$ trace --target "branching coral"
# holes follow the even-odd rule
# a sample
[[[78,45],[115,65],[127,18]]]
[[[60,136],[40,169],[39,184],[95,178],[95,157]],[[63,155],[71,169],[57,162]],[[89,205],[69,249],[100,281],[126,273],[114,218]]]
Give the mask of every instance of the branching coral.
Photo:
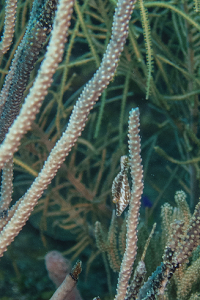
[[[2,143],[0,149],[0,163],[3,170],[0,212],[1,222],[1,255],[26,222],[38,200],[61,167],[61,173],[41,200],[35,212],[43,212],[43,230],[54,216],[54,225],[77,236],[78,243],[71,248],[76,251],[74,257],[79,255],[88,245],[94,246],[94,234],[93,225],[97,219],[108,221],[111,211],[110,196],[111,182],[117,173],[117,158],[124,153],[123,145],[125,116],[133,103],[126,104],[127,97],[139,90],[144,90],[147,73],[148,90],[151,77],[151,108],[162,114],[162,118],[145,120],[149,113],[142,113],[142,122],[147,124],[149,131],[154,123],[156,129],[145,145],[150,145],[144,169],[145,181],[160,192],[151,209],[145,209],[146,219],[150,218],[159,201],[174,178],[191,194],[190,203],[193,207],[198,198],[199,146],[198,132],[199,54],[199,21],[190,1],[186,1],[184,6],[167,2],[141,2],[142,17],[136,12],[128,30],[128,25],[134,2],[120,0],[115,13],[112,34],[109,27],[114,3],[86,1],[82,6],[76,1],[73,19],[74,24],[69,30],[71,37],[68,48],[64,48],[68,28],[70,24],[73,2],[62,0],[58,5],[55,20],[53,15],[57,5],[56,1],[35,1],[26,33],[16,53],[1,93],[1,109],[0,132]],[[140,202],[143,185],[140,152],[140,139],[138,133],[138,109],[132,112],[129,134],[131,154],[113,184],[114,201],[117,205],[119,216],[130,200],[127,222],[128,226],[125,244],[124,226],[120,237],[121,245],[120,253],[125,253],[122,263],[117,251],[116,227],[113,217],[107,240],[99,233],[101,251],[107,251],[112,265],[116,270],[120,270],[116,299],[136,297],[142,299],[165,293],[166,285],[175,270],[180,284],[181,267],[198,243],[198,205],[192,219],[187,205],[179,202],[177,194],[178,209],[182,212],[168,220],[172,209],[165,207],[168,212],[163,223],[166,227],[173,221],[171,236],[177,238],[175,244],[168,240],[162,264],[141,289],[139,283],[143,281],[146,272],[143,260],[136,269],[131,286],[135,287],[126,294],[137,250],[137,230]],[[169,161],[181,166],[172,170],[167,166],[171,176],[165,186],[153,184],[150,175],[146,176],[159,163],[149,164],[155,144],[169,144],[171,148],[166,151],[155,148],[159,154]],[[12,208],[9,207],[12,200],[13,156],[19,150],[13,161],[36,178],[28,190]],[[79,98],[77,94],[72,94],[69,102],[63,99],[75,83],[76,74],[69,75],[71,65],[77,66],[95,62],[99,69],[85,86]],[[108,119],[114,127],[109,131],[102,119],[105,106],[110,102],[115,103],[118,88],[121,92],[120,125],[110,113]],[[70,156],[69,167],[61,166],[85,126],[87,118],[90,118],[87,132],[90,140],[79,139],[78,146]],[[9,48],[13,32],[13,19],[9,27],[10,33],[7,37],[7,24],[4,29],[6,38],[2,38],[1,55]],[[72,50],[77,42],[79,46],[85,44],[87,51],[74,62],[70,62]],[[25,23],[29,5],[28,1],[19,7],[22,22],[16,24],[16,32],[20,32],[21,23]],[[42,61],[41,65],[37,62],[38,73],[32,87],[29,92],[27,87],[30,77],[31,82],[37,70],[31,72],[39,55]],[[101,94],[102,98],[97,124],[95,114],[89,114]],[[168,143],[171,138],[165,132],[174,128],[175,143]],[[129,192],[127,172],[131,167],[132,189]],[[32,127],[31,139],[21,141],[24,134]],[[103,91],[116,74],[116,82],[105,93]],[[17,13],[8,8],[7,21]],[[129,34],[129,39],[120,62],[119,57]],[[54,78],[53,87],[46,93],[53,80],[53,74],[58,66],[58,70]],[[80,76],[84,85],[86,77],[82,68]],[[151,74],[151,63],[154,59],[155,75]],[[67,201],[62,189],[69,188]],[[95,249],[90,262],[100,253]],[[138,22],[142,18],[143,36]],[[67,105],[78,98],[73,108]],[[5,55],[2,63],[7,71],[6,59]],[[43,58],[44,49],[48,39],[47,51]],[[28,94],[21,108],[24,93]],[[147,48],[147,63],[145,63],[145,47]],[[176,152],[180,153],[178,159],[173,158]],[[189,270],[194,274],[196,269],[192,266]],[[87,72],[94,73],[94,65]],[[95,230],[101,232],[99,222]],[[116,127],[119,133],[112,137]],[[110,169],[110,175],[106,174],[105,168]],[[174,28],[173,34],[169,35],[170,28]],[[116,152],[116,142],[121,149]],[[3,80],[6,71],[1,70]],[[66,121],[72,110],[68,125]],[[64,61],[59,65],[64,52]],[[92,139],[99,135],[98,142]],[[42,58],[38,53],[42,48]],[[143,34],[146,39],[146,47],[144,42]],[[49,39],[53,21],[53,29]],[[116,68],[119,61],[118,74]],[[38,123],[32,124],[36,118]],[[181,288],[177,293],[181,296]],[[122,78],[123,84],[118,84]],[[180,221],[177,225],[176,218]],[[106,40],[105,44],[100,40]]]
[[[43,192],[54,177],[58,169],[71,149],[84,127],[87,117],[95,102],[114,75],[118,60],[124,45],[128,31],[128,23],[131,15],[133,4],[132,2],[124,3],[122,2],[116,11],[113,26],[113,33],[100,67],[94,76],[84,89],[75,106],[66,130],[51,152],[51,153],[43,168],[31,187],[18,203],[13,210],[15,215],[10,216],[8,211],[7,223],[1,233],[1,254],[5,251],[7,247],[14,238],[19,232],[25,223],[38,200],[41,196]],[[30,128],[32,123],[44,97],[51,82],[53,74],[62,56],[64,44],[66,39],[66,32],[70,24],[73,2],[68,2],[64,3],[60,2],[57,10],[52,33],[46,56],[42,64],[34,84],[17,118],[14,122],[1,146],[0,153],[1,166],[6,167],[5,163],[9,162],[13,154],[17,149],[20,143],[20,140],[24,133]]]

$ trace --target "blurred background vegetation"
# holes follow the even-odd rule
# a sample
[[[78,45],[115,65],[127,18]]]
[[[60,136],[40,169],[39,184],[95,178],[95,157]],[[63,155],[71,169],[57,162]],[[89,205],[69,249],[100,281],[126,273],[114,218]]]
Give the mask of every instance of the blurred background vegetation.
[[[138,0],[130,24],[129,35],[114,79],[95,106],[89,117],[85,130],[53,181],[40,200],[27,224],[1,260],[0,271],[0,299],[48,299],[55,288],[48,278],[44,263],[44,255],[49,251],[54,249],[62,251],[73,262],[78,258],[83,261],[83,272],[80,277],[79,289],[84,299],[90,299],[98,295],[103,299],[111,299],[114,295],[118,276],[109,269],[95,243],[94,228],[95,221],[100,221],[103,227],[108,230],[114,206],[111,195],[112,182],[119,171],[120,156],[128,153],[127,142],[127,126],[129,110],[137,105],[140,109],[141,123],[142,157],[144,169],[144,192],[140,214],[138,257],[142,253],[144,245],[154,222],[158,223],[156,230],[146,254],[147,274],[149,276],[161,260],[163,246],[161,242],[160,215],[161,206],[166,202],[174,206],[174,192],[181,189],[186,192],[189,206],[193,210],[199,198],[200,154],[199,111],[200,73],[200,14],[198,10],[198,2],[177,0],[173,1],[146,1]],[[76,2],[69,34],[69,41],[66,46],[63,60],[54,76],[54,81],[44,102],[31,131],[24,137],[19,150],[15,155],[14,186],[14,200],[22,196],[40,170],[50,151],[65,129],[74,104],[87,81],[92,77],[99,65],[111,35],[112,18],[116,4],[114,0],[86,0]],[[32,5],[32,0],[19,0],[15,34],[13,44],[10,50],[0,61],[0,86],[2,86],[15,51],[24,33]],[[33,82],[45,53],[47,41],[33,72],[25,94],[27,94]],[[0,29],[2,33],[4,18],[4,0],[0,2]],[[176,292],[171,285],[170,299],[176,299]],[[124,217],[116,218],[120,226]],[[110,280],[112,288],[108,288]]]

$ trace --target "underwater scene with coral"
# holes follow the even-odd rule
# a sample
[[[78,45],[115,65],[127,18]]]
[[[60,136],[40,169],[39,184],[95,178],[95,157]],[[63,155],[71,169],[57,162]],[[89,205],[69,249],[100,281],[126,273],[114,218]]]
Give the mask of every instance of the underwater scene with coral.
[[[0,51],[0,156],[1,178],[0,225],[0,300],[56,300],[108,299],[124,300],[141,299],[187,300],[200,299],[200,118],[199,96],[200,89],[200,0],[181,0],[163,1],[135,0],[0,0],[0,30],[1,34]]]

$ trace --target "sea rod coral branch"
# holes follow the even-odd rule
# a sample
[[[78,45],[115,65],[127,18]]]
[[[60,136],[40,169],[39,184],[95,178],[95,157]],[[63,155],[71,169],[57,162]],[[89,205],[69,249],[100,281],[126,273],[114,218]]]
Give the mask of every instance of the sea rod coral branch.
[[[52,82],[52,77],[55,72],[59,62],[62,60],[62,57],[66,40],[68,29],[70,25],[71,16],[73,8],[74,0],[61,0],[58,7],[54,21],[52,34],[45,57],[42,63],[35,81],[33,86],[30,91],[29,95],[26,97],[25,102],[18,116],[12,125],[9,129],[8,133],[5,138],[4,142],[0,145],[0,167],[2,168],[4,163],[8,161],[13,155],[17,150],[20,144],[21,137],[31,128],[31,125],[34,120],[45,97]]]
[[[135,257],[137,253],[137,229],[139,213],[139,210],[141,202],[141,197],[143,190],[143,170],[141,162],[141,158],[140,154],[141,150],[141,145],[139,133],[139,109],[137,108],[131,110],[129,118],[129,135],[128,133],[129,141],[129,147],[130,163],[132,182],[131,198],[130,199],[128,217],[127,224],[126,247],[122,262],[120,269],[119,277],[118,281],[117,294],[115,300],[125,299],[128,283],[132,272],[132,268]]]
[[[5,16],[5,22],[4,31],[2,39],[0,43],[0,57],[7,52],[10,47],[14,35],[14,31],[16,15],[17,4],[17,0],[8,0],[6,1]]]
[[[51,152],[41,171],[26,194],[23,197],[13,217],[0,234],[0,257],[7,248],[7,247],[18,234],[21,229],[26,222],[38,200],[56,174],[57,171],[63,162],[83,130],[89,113],[95,103],[103,91],[112,79],[115,73],[119,58],[128,34],[128,27],[135,0],[119,0],[118,5],[115,11],[111,38],[101,64],[99,68],[93,77],[85,87],[74,108],[66,130]],[[55,58],[57,57],[56,46],[50,42],[48,53],[46,58],[43,63],[35,84],[26,100],[25,104],[22,109],[18,117],[14,122],[7,135],[0,149],[0,166],[11,157],[16,150],[20,143],[20,139],[31,125],[31,121],[35,118],[35,113],[38,111],[41,104],[41,99],[47,92],[47,87],[51,78],[48,73],[52,73],[51,63],[54,70],[57,65],[58,59],[53,64],[50,58],[51,54]],[[56,20],[54,26],[60,21],[61,11],[66,9],[65,5],[72,7],[72,2],[68,3],[68,0],[61,0],[56,15]],[[67,23],[64,19],[61,23],[61,27],[68,26],[69,20],[69,14],[67,14]],[[58,29],[54,28],[52,35],[58,35]],[[38,84],[39,90],[36,89]],[[65,35],[61,32],[61,36]]]
[[[23,99],[24,92],[27,86],[31,72],[34,69],[35,63],[37,60],[40,52],[51,30],[54,18],[57,5],[57,0],[47,0],[43,1],[39,0],[35,0],[32,9],[27,27],[24,36],[17,49],[11,64],[9,72],[7,76],[0,94],[0,144],[4,140],[9,128],[19,113],[21,104]]]

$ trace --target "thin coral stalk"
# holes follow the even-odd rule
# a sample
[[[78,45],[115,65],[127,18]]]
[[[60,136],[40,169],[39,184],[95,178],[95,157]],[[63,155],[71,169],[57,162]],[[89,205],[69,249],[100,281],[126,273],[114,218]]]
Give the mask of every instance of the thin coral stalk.
[[[141,202],[141,197],[143,190],[143,171],[141,161],[141,155],[140,157],[141,148],[139,132],[139,109],[137,108],[132,110],[131,109],[129,120],[129,145],[130,163],[132,182],[132,188],[130,201],[129,206],[128,218],[127,223],[126,248],[120,269],[119,277],[118,281],[117,294],[115,298],[116,300],[120,300],[125,298],[128,284],[132,271],[133,262],[137,253],[137,229],[139,213],[139,210]]]
[[[61,300],[70,299],[70,296],[72,291],[75,287],[78,280],[79,274],[80,274],[82,270],[80,261],[78,261],[72,270],[70,274],[66,276],[66,277],[62,283],[50,299],[51,300]]]
[[[8,51],[12,42],[13,37],[14,35],[14,31],[16,15],[17,4],[17,0],[8,0],[6,1],[5,16],[5,22],[4,31],[2,39],[0,43],[0,56]]]

